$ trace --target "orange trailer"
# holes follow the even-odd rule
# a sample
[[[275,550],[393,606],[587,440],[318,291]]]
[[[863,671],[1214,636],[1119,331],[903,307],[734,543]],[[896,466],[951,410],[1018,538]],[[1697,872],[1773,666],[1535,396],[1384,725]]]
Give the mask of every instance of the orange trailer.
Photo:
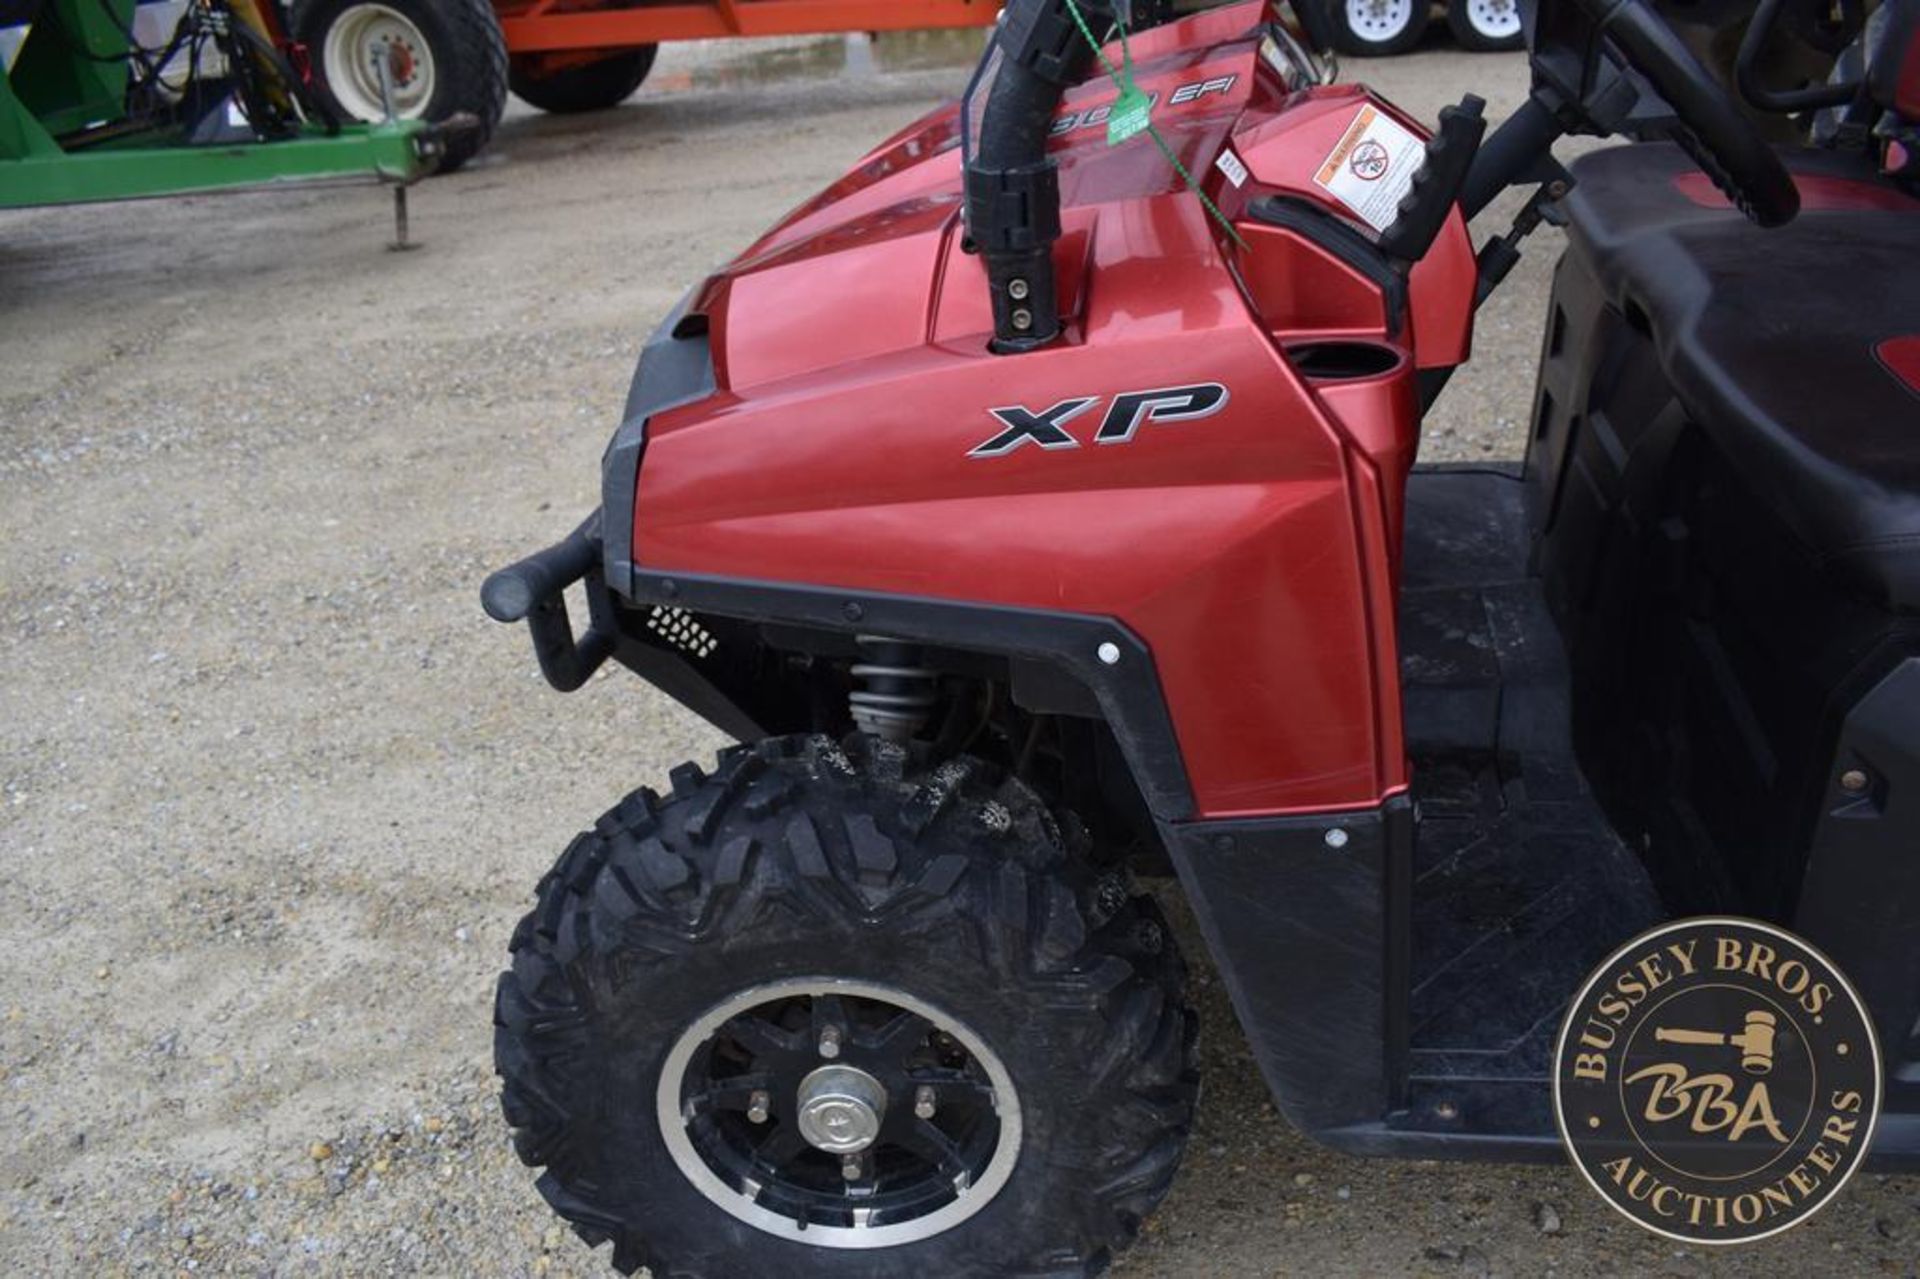
[[[510,53],[599,50],[683,40],[746,36],[785,36],[854,31],[983,27],[995,21],[999,7],[995,0],[713,0],[709,4],[684,2],[609,4],[585,0],[496,0],[495,7]]]
[[[482,147],[500,118],[508,89],[543,111],[576,112],[609,108],[629,97],[646,78],[661,43],[678,40],[990,26],[999,14],[996,0],[580,0],[288,0],[293,34],[309,49],[320,90],[342,114],[368,121],[393,116],[440,121],[463,115],[476,123],[451,148],[443,169],[456,166]]]

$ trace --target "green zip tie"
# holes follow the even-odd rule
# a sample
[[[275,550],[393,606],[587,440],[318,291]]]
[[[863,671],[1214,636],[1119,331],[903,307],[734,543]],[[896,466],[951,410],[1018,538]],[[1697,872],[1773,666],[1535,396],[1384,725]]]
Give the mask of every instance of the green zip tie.
[[[1182,163],[1151,119],[1153,100],[1139,89],[1134,79],[1134,68],[1126,26],[1115,14],[1115,26],[1120,33],[1124,67],[1116,68],[1091,30],[1076,0],[1065,0],[1071,17],[1119,92],[1108,121],[1108,146],[1117,146],[1144,131],[1150,135],[1161,153],[1208,212],[1243,251],[1250,251],[1250,247]]]

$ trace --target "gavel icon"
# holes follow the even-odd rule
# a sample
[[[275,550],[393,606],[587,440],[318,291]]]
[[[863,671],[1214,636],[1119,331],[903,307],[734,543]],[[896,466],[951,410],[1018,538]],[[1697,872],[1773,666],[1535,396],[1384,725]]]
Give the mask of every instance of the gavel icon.
[[[1655,1039],[1662,1042],[1702,1045],[1731,1045],[1742,1051],[1741,1066],[1749,1074],[1764,1075],[1770,1073],[1773,1063],[1778,1020],[1773,1012],[1761,1008],[1747,1012],[1744,1029],[1733,1033],[1680,1029],[1656,1028]]]

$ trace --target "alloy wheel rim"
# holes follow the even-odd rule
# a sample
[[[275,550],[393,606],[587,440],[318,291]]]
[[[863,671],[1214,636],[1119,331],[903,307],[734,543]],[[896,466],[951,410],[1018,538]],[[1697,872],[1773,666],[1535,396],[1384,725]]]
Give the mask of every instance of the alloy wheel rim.
[[[734,1217],[770,1234],[816,1246],[855,1249],[897,1246],[942,1234],[985,1208],[1012,1175],[1024,1136],[1020,1108],[1010,1073],[976,1032],[951,1015],[897,988],[847,979],[810,976],[743,990],[699,1016],[676,1040],[663,1063],[654,1099],[661,1133],[675,1166],[703,1196]]]

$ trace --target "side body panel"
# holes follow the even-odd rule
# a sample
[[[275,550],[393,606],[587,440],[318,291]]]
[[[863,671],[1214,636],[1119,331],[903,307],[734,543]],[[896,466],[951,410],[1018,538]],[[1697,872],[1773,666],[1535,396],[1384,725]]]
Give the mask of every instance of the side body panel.
[[[1421,263],[1389,263],[1359,220],[1314,180],[1343,135],[1366,110],[1419,129],[1361,88],[1288,89],[1260,51],[1272,6],[1253,2],[1207,12],[1134,40],[1136,71],[1177,169],[1150,137],[1106,145],[1113,87],[1099,77],[1068,93],[1054,127],[1065,231],[1054,250],[1064,336],[1047,350],[997,358],[985,274],[961,226],[961,111],[943,110],[886,143],[698,289],[651,347],[607,468],[606,577],[655,619],[679,609],[734,624],[785,623],[1001,653],[1048,663],[1094,695],[1187,889],[1281,1108],[1301,1128],[1352,1150],[1392,1145],[1382,1119],[1403,1101],[1408,1041],[1408,900],[1412,834],[1395,619],[1407,476],[1417,447],[1418,374],[1460,363],[1470,342],[1475,260],[1457,214]]]
[[[884,146],[707,283],[691,309],[711,333],[717,393],[651,419],[636,505],[633,563],[652,570],[821,586],[1114,617],[1148,644],[1171,713],[1197,811],[1162,818],[1215,818],[1372,807],[1406,787],[1391,618],[1401,490],[1415,444],[1414,369],[1464,355],[1472,252],[1455,225],[1415,275],[1404,315],[1274,322],[1286,298],[1250,299],[1251,287],[1303,295],[1325,252],[1296,238],[1268,237],[1236,250],[1147,137],[1109,149],[1100,112],[1112,87],[1096,80],[1069,94],[1056,133],[1066,231],[1057,250],[1067,334],[1054,348],[1012,359],[992,356],[984,270],[961,244],[957,111],[945,111]],[[1237,5],[1140,37],[1133,51],[1169,145],[1231,219],[1262,191],[1317,199],[1310,173],[1368,97],[1347,88],[1288,95],[1257,54],[1260,5]],[[1226,387],[1225,401],[1205,417],[1165,416],[1095,441],[1116,396],[1201,385]],[[1289,357],[1292,345],[1324,338],[1361,339],[1384,351],[1379,368],[1323,379]],[[1050,435],[972,457],[1017,412],[1041,416],[1076,403]],[[1234,189],[1214,163],[1230,137],[1243,137],[1252,180]]]

